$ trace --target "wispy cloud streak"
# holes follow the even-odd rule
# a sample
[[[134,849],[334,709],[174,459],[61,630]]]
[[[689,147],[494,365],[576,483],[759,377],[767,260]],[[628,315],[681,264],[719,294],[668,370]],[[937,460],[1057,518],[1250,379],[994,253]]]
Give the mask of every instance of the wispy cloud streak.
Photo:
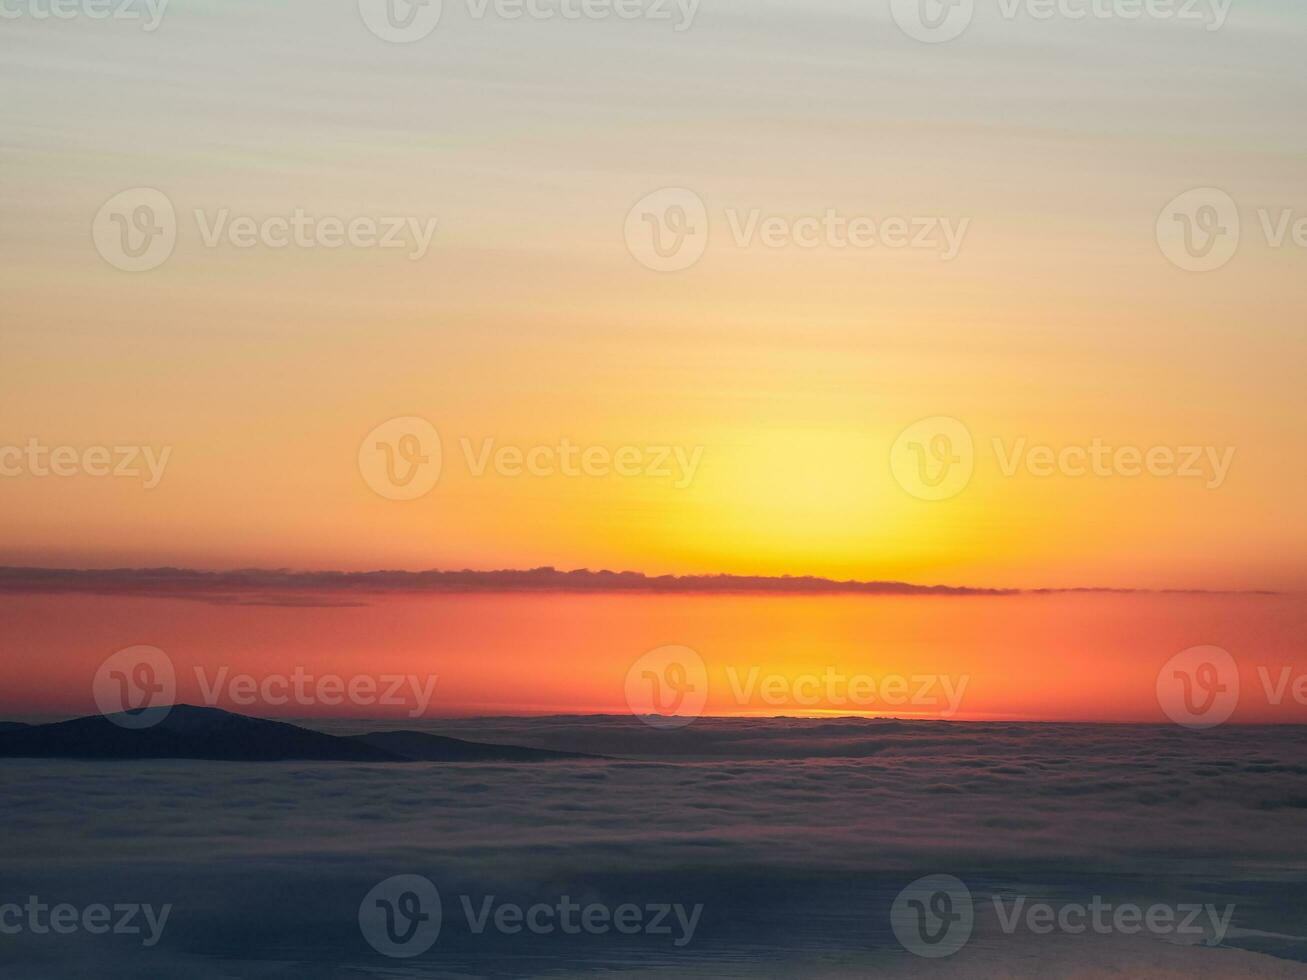
[[[1005,596],[1088,593],[1113,594],[1232,594],[1191,590],[1143,590],[1100,587],[1027,589],[917,584],[894,581],[837,580],[810,576],[669,575],[652,576],[630,571],[559,570],[549,567],[526,570],[310,571],[279,569],[197,570],[168,567],[137,569],[69,569],[0,567],[0,594],[75,594],[183,598],[227,604],[297,606],[364,605],[370,595],[403,594],[548,592],[582,594],[708,594],[934,596]],[[1275,592],[1240,592],[1251,595],[1271,595]]]

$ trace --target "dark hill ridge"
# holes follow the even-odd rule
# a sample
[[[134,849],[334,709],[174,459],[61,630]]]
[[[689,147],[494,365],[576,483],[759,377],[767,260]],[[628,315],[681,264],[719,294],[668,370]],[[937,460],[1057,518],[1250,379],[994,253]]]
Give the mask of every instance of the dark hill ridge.
[[[8,732],[0,732],[0,757],[111,759],[200,759],[218,761],[266,761],[303,760],[379,762],[396,760],[393,756],[368,746],[290,725],[232,714],[218,709],[176,705],[155,726],[139,729],[123,727],[107,717],[98,715]]]
[[[391,763],[422,761],[449,762],[548,762],[591,757],[511,746],[477,743],[414,732],[386,732],[347,737],[334,736],[289,724],[247,717],[214,708],[177,705],[156,725],[140,729],[123,727],[107,717],[97,715],[47,725],[10,727],[0,723],[0,758],[157,759],[264,762],[285,761],[334,761]]]

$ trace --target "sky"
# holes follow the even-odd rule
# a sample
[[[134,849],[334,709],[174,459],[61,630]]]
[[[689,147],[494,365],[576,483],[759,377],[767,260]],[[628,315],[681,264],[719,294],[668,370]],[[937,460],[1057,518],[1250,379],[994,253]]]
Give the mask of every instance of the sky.
[[[880,717],[958,721],[1190,722],[1172,678],[1173,656],[1195,648],[1219,647],[1231,657],[1218,677],[1231,694],[1196,717],[1196,721],[1301,724],[1307,721],[1307,606],[1300,597],[1107,595],[965,597],[524,595],[486,593],[370,596],[348,604],[213,603],[131,596],[0,595],[0,718],[37,720],[94,712],[111,654],[149,645],[157,679],[174,679],[175,701],[276,718],[381,718],[409,727],[428,717],[675,714],[687,727],[657,732],[674,745],[681,733],[694,745],[703,716]],[[702,698],[674,704],[644,683],[646,668],[676,685],[678,665]],[[334,694],[329,681],[346,693],[357,678],[371,679],[356,695]]]
[[[999,587],[1300,589],[1307,577],[1301,246],[1268,242],[1258,212],[1305,216],[1302,52],[1307,10],[1270,0],[1236,2],[1218,31],[1203,23],[1015,17],[982,0],[967,32],[948,43],[921,43],[897,27],[888,2],[702,0],[691,22],[508,19],[449,1],[430,36],[400,45],[374,37],[354,3],[172,0],[156,31],[130,21],[7,19],[0,126],[0,287],[0,444],[167,450],[161,478],[7,474],[0,481],[0,564],[59,567],[622,568],[657,574],[799,574]],[[436,221],[426,250],[378,248],[205,244],[220,215],[265,220],[299,211],[319,218]],[[748,217],[795,219],[829,214],[965,227],[956,249],[782,245],[736,240]],[[1193,188],[1218,188],[1236,202],[1244,233],[1237,254],[1214,271],[1192,272],[1169,260],[1155,229],[1169,202]],[[157,269],[127,273],[97,252],[97,216],[116,194],[141,187],[162,192],[177,212],[175,250]],[[706,247],[690,268],[659,272],[629,240],[632,208],[663,187],[689,190],[705,207]],[[440,479],[413,501],[376,487],[381,425],[418,418],[440,436]],[[1083,449],[1204,450],[1197,475],[1033,471],[1018,448]],[[897,466],[936,458],[938,431],[901,438],[917,422],[959,422],[972,443],[965,486],[939,500]],[[476,468],[504,447],[553,452],[551,475],[516,474],[511,458]],[[569,477],[558,456],[568,444],[611,464]]]

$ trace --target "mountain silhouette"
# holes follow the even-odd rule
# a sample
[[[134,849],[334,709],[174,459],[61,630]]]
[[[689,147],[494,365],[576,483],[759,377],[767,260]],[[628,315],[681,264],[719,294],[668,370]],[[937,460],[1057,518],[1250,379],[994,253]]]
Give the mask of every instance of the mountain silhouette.
[[[182,759],[255,762],[292,761],[337,761],[391,763],[422,761],[455,762],[529,762],[574,759],[581,756],[518,747],[475,743],[416,732],[388,732],[346,737],[330,735],[286,723],[253,718],[215,708],[176,705],[157,724],[137,729],[118,723],[132,720],[131,716],[90,716],[58,723],[28,726],[0,722],[0,758],[153,759]]]

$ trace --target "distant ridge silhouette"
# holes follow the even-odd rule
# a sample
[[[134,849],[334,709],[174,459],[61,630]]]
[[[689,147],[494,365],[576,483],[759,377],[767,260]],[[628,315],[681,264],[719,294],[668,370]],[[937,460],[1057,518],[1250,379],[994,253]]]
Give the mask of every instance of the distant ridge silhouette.
[[[252,718],[215,708],[176,705],[156,724],[140,729],[121,726],[110,717],[96,715],[45,725],[30,726],[0,722],[0,757],[14,758],[139,759],[179,759],[252,762],[299,761],[336,761],[390,763],[419,762],[544,762],[597,757],[520,747],[471,742],[417,732],[385,732],[354,736],[335,736],[281,722]]]

